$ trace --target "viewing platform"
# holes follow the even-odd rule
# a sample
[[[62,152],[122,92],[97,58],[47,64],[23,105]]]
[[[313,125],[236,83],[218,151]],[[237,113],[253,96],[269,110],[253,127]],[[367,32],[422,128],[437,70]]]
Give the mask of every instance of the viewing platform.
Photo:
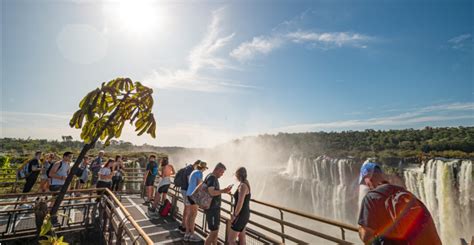
[[[95,189],[73,190],[68,191],[59,211],[59,225],[55,231],[60,236],[65,236],[66,241],[72,240],[70,244],[81,244],[85,241],[89,244],[203,244],[203,242],[183,242],[184,235],[179,232],[178,227],[182,218],[183,200],[174,186],[169,189],[168,197],[173,206],[169,217],[151,218],[147,216],[147,206],[143,205],[142,186],[144,168],[128,168],[122,190],[114,193],[107,189]],[[357,244],[357,227],[347,224],[323,218],[258,200],[251,199],[251,218],[246,230],[248,244],[306,244],[310,243],[327,244]],[[36,236],[35,215],[34,208],[24,208],[19,205],[26,204],[34,205],[37,198],[45,198],[49,201],[54,199],[55,193],[48,193],[10,194],[0,194],[0,244],[18,244],[33,243]],[[221,222],[218,239],[223,245],[227,239],[226,234],[230,224],[229,217],[232,210],[231,197],[226,195],[222,199]],[[200,208],[196,220],[196,231],[204,240],[209,232],[203,212]],[[27,201],[21,201],[22,196],[27,196]]]

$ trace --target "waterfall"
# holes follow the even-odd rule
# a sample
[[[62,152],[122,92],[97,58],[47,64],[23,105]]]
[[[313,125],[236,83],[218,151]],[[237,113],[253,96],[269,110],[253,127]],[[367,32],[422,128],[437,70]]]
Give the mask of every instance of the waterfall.
[[[427,207],[432,215],[443,243],[444,244],[454,244],[459,243],[459,238],[466,238],[469,240],[474,234],[474,200],[473,163],[469,160],[434,159],[427,162],[418,168],[410,169],[406,169],[404,172],[405,183],[408,189],[416,195]]]
[[[317,215],[354,224],[358,215],[357,205],[353,205],[357,200],[357,187],[356,182],[360,165],[349,159],[336,159],[323,156],[313,159],[295,156],[291,156],[288,161],[286,168],[279,175],[290,182],[288,192],[292,198],[296,198],[295,202],[300,203],[306,203],[311,202],[311,207],[302,208]]]

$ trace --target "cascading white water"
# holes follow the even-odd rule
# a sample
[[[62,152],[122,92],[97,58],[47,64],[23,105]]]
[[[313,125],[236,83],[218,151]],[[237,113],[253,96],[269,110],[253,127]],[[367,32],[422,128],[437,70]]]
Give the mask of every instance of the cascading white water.
[[[459,243],[459,238],[466,238],[469,240],[474,234],[474,198],[473,167],[472,161],[466,160],[433,159],[420,167],[415,169],[407,169],[404,173],[405,182],[408,189],[421,199],[430,211],[437,227],[444,244],[455,244]]]
[[[406,188],[415,194],[426,205],[433,217],[443,244],[459,244],[459,238],[465,238],[470,239],[474,234],[474,202],[473,163],[469,160],[457,160],[435,159],[427,162],[420,167],[408,168],[403,171]],[[286,168],[280,173],[280,177],[290,182],[284,182],[287,187],[283,192],[289,195],[290,205],[296,205],[295,209],[310,211],[317,215],[354,224],[357,224],[358,206],[353,204],[358,202],[358,187],[357,180],[361,164],[349,159],[335,159],[322,156],[315,159],[296,156],[290,156]],[[302,205],[310,202],[310,206]]]
[[[357,205],[353,205],[358,198],[356,181],[360,165],[349,159],[335,159],[322,156],[315,159],[295,156],[290,156],[286,169],[279,175],[290,181],[290,188],[287,193],[298,199],[298,203],[302,203],[307,202],[309,196],[311,199],[311,209],[309,210],[318,215],[337,220],[353,223],[355,223],[357,215]]]

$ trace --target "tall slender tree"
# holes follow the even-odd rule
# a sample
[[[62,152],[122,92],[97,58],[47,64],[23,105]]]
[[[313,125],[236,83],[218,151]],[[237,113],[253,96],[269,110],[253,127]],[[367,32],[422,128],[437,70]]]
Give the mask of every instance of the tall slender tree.
[[[152,110],[154,102],[152,95],[153,90],[143,85],[139,82],[134,82],[129,78],[117,78],[106,83],[102,83],[101,87],[90,92],[79,102],[79,109],[75,112],[70,121],[69,126],[82,130],[80,136],[85,144],[82,149],[65,181],[65,182],[57,196],[51,211],[51,216],[56,216],[58,210],[68,188],[73,178],[74,169],[77,169],[89,150],[93,149],[96,143],[100,139],[107,146],[113,138],[119,138],[122,132],[123,127],[127,121],[134,127],[139,136],[146,133],[155,139],[156,123]]]

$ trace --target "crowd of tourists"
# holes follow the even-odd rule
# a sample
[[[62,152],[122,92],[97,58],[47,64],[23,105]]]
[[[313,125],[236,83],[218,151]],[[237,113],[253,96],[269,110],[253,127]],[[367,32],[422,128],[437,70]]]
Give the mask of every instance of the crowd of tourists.
[[[55,153],[49,153],[44,155],[44,159],[42,162],[43,153],[38,151],[31,160],[30,160],[19,169],[18,178],[24,178],[26,182],[23,188],[23,193],[27,193],[31,192],[33,187],[39,178],[39,192],[45,192],[49,191],[54,192],[61,190],[69,173],[72,171],[74,175],[74,182],[70,185],[70,189],[101,188],[108,188],[114,191],[120,190],[124,174],[124,160],[118,155],[113,158],[105,159],[105,152],[100,150],[96,157],[92,156],[85,156],[83,160],[76,169],[72,169],[73,152],[65,152],[60,160]],[[20,207],[27,208],[31,208],[29,204],[25,204]],[[23,200],[26,200],[26,196],[23,196]],[[79,193],[74,194],[79,196]]]
[[[218,162],[210,173],[205,174],[209,167],[206,162],[199,160],[176,171],[166,156],[159,159],[154,155],[150,155],[147,162],[143,182],[145,189],[145,203],[148,207],[148,217],[153,218],[167,215],[171,207],[171,203],[166,197],[171,184],[180,190],[184,204],[182,222],[178,230],[183,233],[185,241],[197,242],[202,240],[195,232],[195,225],[197,213],[199,208],[203,209],[209,232],[204,244],[217,244],[221,218],[221,200],[223,194],[233,195],[234,202],[230,218],[231,226],[227,231],[228,244],[234,244],[237,239],[241,245],[246,243],[246,227],[250,217],[250,207],[251,189],[247,176],[247,170],[243,167],[238,168],[234,174],[240,185],[232,192],[233,184],[221,189],[219,180],[225,173],[227,169],[223,163]],[[362,165],[359,178],[359,235],[364,244],[408,244],[412,245],[425,244],[441,244],[432,216],[423,203],[415,196],[403,187],[389,183],[379,164],[369,161]],[[40,176],[39,191],[60,191],[71,169],[71,162],[74,155],[70,152],[65,152],[59,161],[54,153],[46,154],[45,160],[41,164],[42,152],[36,152],[34,158],[27,163],[21,170],[26,181],[23,192],[28,194]],[[105,160],[104,151],[100,151],[97,157],[85,157],[73,174],[78,178],[73,188],[80,189],[88,187],[107,188],[115,191],[119,190],[124,174],[124,164],[121,155]]]
[[[195,224],[198,208],[203,208],[209,232],[205,240],[205,244],[218,244],[218,236],[221,220],[221,199],[222,194],[231,194],[233,185],[221,189],[219,180],[224,174],[227,169],[223,163],[218,163],[214,166],[213,170],[204,177],[208,167],[206,162],[198,160],[193,163],[188,165],[176,172],[173,166],[169,163],[168,158],[161,158],[160,164],[157,163],[156,157],[152,155],[149,159],[143,181],[146,192],[144,204],[149,206],[148,211],[148,215],[152,218],[159,217],[167,209],[166,205],[171,205],[166,197],[169,188],[172,183],[170,177],[174,175],[174,185],[179,188],[184,202],[183,218],[178,230],[184,234],[184,240],[191,242],[198,242],[202,240],[195,232]],[[227,232],[229,244],[236,244],[237,237],[240,244],[246,244],[246,240],[245,229],[250,217],[250,199],[251,195],[249,182],[247,179],[247,170],[243,167],[239,167],[235,173],[235,177],[240,183],[233,194],[234,200],[231,218],[231,228]],[[158,176],[160,179],[155,192],[155,180]],[[207,194],[201,196],[199,192]]]

